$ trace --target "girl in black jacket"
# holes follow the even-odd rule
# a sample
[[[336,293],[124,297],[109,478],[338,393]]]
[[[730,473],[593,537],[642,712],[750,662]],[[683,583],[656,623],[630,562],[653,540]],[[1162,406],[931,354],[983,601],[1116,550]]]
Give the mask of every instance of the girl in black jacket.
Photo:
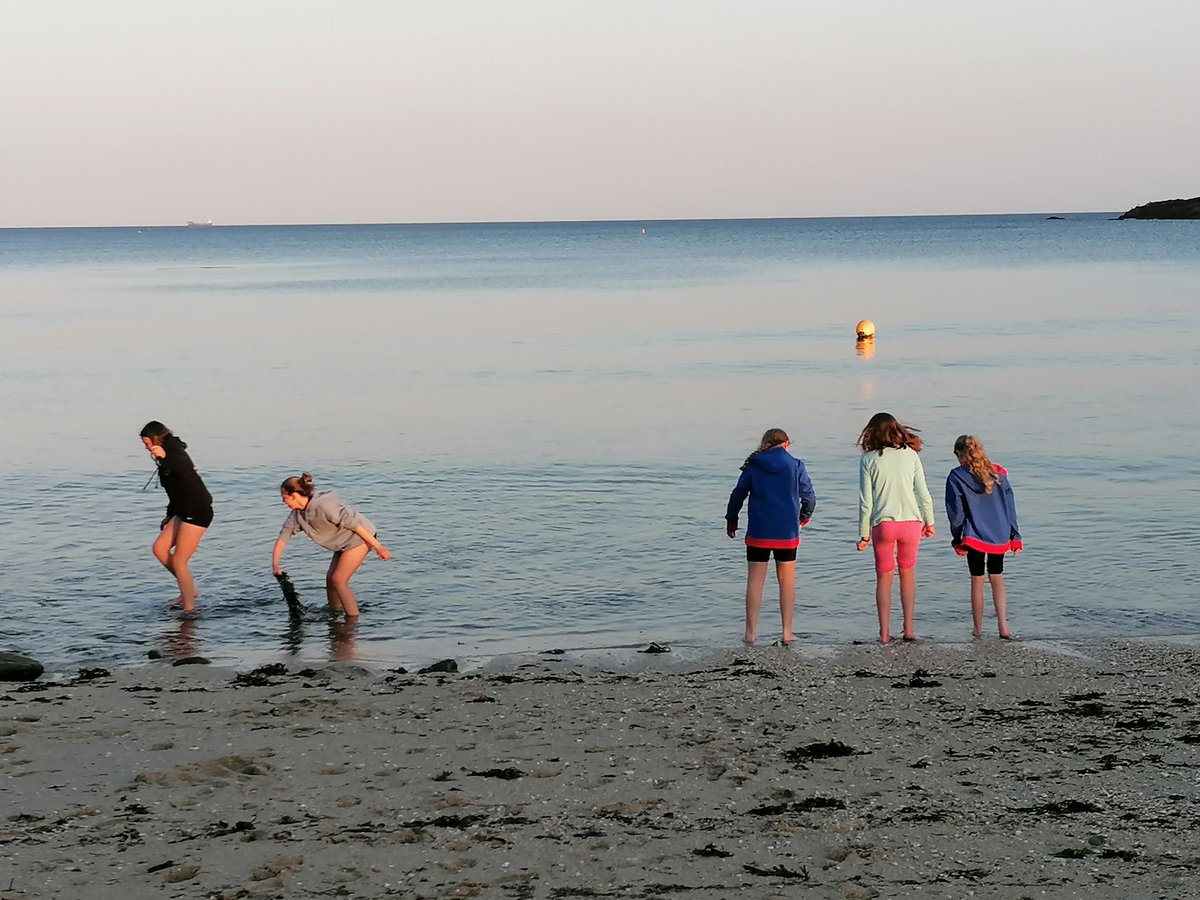
[[[186,451],[187,445],[159,421],[151,421],[139,432],[144,445],[157,464],[159,481],[168,496],[168,505],[159,535],[152,546],[153,555],[176,577],[180,593],[171,605],[180,607],[187,613],[193,612],[198,594],[188,564],[213,517],[212,498]]]

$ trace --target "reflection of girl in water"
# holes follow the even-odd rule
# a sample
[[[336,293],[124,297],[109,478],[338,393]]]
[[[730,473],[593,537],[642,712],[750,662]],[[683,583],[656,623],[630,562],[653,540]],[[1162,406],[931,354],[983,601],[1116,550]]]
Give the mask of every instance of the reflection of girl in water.
[[[162,422],[152,421],[144,426],[140,433],[144,446],[156,462],[158,478],[168,497],[166,515],[160,526],[160,534],[152,546],[153,555],[175,576],[180,594],[170,605],[181,607],[187,613],[194,611],[196,598],[199,594],[189,568],[189,562],[213,517],[212,498],[186,450],[187,444],[177,437]]]
[[[348,619],[357,617],[359,612],[356,598],[348,583],[372,549],[382,560],[390,560],[391,554],[376,538],[374,526],[362,515],[342,503],[334,492],[315,492],[311,473],[285,479],[280,488],[282,500],[292,511],[286,520],[273,549],[272,568],[276,576],[282,573],[280,563],[286,542],[297,532],[303,531],[318,545],[334,553],[326,574],[326,590],[328,603],[332,611],[344,611]]]

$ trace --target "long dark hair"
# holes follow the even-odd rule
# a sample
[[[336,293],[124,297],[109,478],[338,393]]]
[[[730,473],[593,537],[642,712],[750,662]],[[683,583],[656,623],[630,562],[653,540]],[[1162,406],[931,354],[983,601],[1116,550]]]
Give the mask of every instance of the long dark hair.
[[[780,428],[771,428],[766,431],[763,436],[757,449],[748,456],[740,468],[742,470],[746,469],[758,454],[775,447],[781,446],[791,440],[784,430]]]
[[[150,439],[152,444],[161,446],[163,440],[172,434],[171,430],[162,423],[156,420],[153,420],[144,425],[140,432],[140,437]]]
[[[873,415],[861,433],[856,443],[861,446],[863,453],[877,451],[882,455],[883,449],[908,447],[919,453],[922,447],[922,441],[918,433],[918,429],[901,424],[891,413],[880,412]]]

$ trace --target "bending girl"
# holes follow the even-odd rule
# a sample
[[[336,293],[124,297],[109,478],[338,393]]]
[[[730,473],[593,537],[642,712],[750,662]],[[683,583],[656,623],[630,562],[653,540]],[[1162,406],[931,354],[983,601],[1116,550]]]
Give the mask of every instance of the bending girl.
[[[800,529],[807,524],[816,507],[816,497],[804,463],[789,454],[790,438],[782,429],[772,428],[764,434],[759,446],[743,463],[740,477],[729,499],[726,516],[727,534],[733,539],[738,527],[738,516],[744,501],[749,497],[748,523],[745,540],[748,565],[745,600],[746,612],[744,642],[754,644],[768,564],[773,552],[775,558],[782,624],[782,642],[785,646],[794,642],[793,621],[795,598],[795,562],[800,541]]]
[[[291,509],[273,549],[272,568],[275,575],[281,574],[280,561],[287,541],[299,531],[303,531],[318,545],[334,553],[326,574],[326,590],[329,607],[335,612],[344,611],[347,618],[356,618],[359,613],[357,600],[348,582],[372,549],[382,560],[390,560],[391,554],[376,538],[374,526],[363,516],[343,503],[334,492],[316,493],[311,474],[306,472],[285,480],[280,487],[282,502]]]
[[[902,425],[889,413],[874,414],[860,435],[858,442],[862,449],[859,479],[859,540],[855,548],[860,552],[873,543],[877,579],[876,598],[881,643],[890,643],[891,587],[895,570],[899,568],[904,640],[916,640],[913,622],[916,596],[915,568],[920,538],[935,535],[933,505],[918,452],[923,444],[915,429]]]
[[[198,592],[188,564],[213,517],[212,498],[186,451],[187,444],[175,435],[162,422],[152,421],[144,426],[140,433],[143,444],[155,461],[159,480],[168,497],[166,516],[160,526],[160,534],[151,547],[153,555],[176,579],[180,594],[170,605],[181,607],[187,613],[193,613]]]
[[[1011,638],[1006,616],[1006,589],[1003,576],[1004,554],[1010,551],[1015,555],[1024,548],[1018,526],[1013,492],[1005,469],[991,462],[975,435],[962,435],[956,439],[953,450],[960,464],[948,474],[946,485],[946,508],[952,535],[952,547],[961,555],[966,555],[970,577],[970,590],[974,637],[982,636],[985,566],[987,579],[990,584],[1000,638]]]

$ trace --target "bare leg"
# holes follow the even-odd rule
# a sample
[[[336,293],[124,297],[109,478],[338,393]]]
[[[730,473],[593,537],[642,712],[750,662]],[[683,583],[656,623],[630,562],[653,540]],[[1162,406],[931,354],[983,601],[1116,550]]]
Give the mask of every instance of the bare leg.
[[[334,553],[326,577],[327,598],[331,609],[335,611],[343,610],[348,619],[357,618],[359,614],[358,604],[349,582],[370,551],[370,547],[364,543],[356,547]]]
[[[158,536],[152,545],[152,553],[159,562],[170,572],[174,575],[171,551],[176,541],[177,531],[181,521],[176,517],[171,517],[163,526]],[[183,597],[181,593],[169,603],[173,607],[183,606]]]
[[[793,623],[795,600],[795,561],[781,562],[776,560],[776,571],[779,588],[779,592],[782,627],[781,642],[786,645],[795,642],[796,638],[793,632]]]
[[[189,563],[207,529],[196,525],[180,522],[177,529],[174,551],[171,558],[171,568],[179,585],[182,607],[185,612],[193,612],[195,607],[195,600],[199,593],[195,586],[194,580],[190,572]]]
[[[762,596],[768,567],[766,562],[748,562],[745,602],[746,613],[744,643],[753,644],[756,640],[756,629],[762,602]]]
[[[984,588],[985,580],[983,576],[972,576],[970,578],[970,593],[973,628],[972,633],[974,637],[982,637],[983,610],[984,604]]]
[[[152,552],[155,557],[168,571],[172,571],[171,548],[175,544],[177,529],[180,523],[178,518],[173,517],[165,523],[159,535],[152,544]]]
[[[899,569],[900,581],[900,596],[903,619],[903,636],[909,640],[915,640],[914,622],[916,591],[915,568]]]
[[[994,574],[988,576],[991,588],[997,618],[1000,638],[1011,638],[1006,616],[1006,588],[1002,574]],[[982,584],[980,590],[980,604],[982,608]]]
[[[891,594],[893,571],[884,573],[877,573],[876,598],[879,621],[880,642],[886,644],[890,642],[890,618],[892,601]]]

